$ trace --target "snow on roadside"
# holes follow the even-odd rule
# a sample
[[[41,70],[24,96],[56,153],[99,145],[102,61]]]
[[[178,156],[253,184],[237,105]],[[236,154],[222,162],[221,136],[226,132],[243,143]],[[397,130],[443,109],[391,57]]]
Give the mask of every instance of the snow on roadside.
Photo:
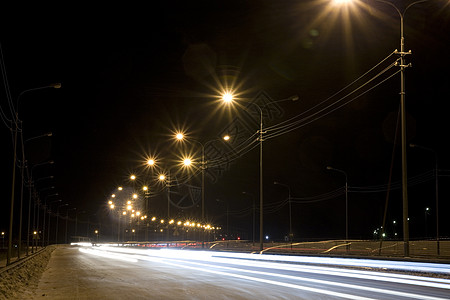
[[[0,299],[30,299],[32,296],[34,291],[37,287],[40,279],[47,266],[51,256],[51,253],[57,248],[54,246],[50,246],[23,262],[17,262],[17,266],[4,271],[0,269]]]

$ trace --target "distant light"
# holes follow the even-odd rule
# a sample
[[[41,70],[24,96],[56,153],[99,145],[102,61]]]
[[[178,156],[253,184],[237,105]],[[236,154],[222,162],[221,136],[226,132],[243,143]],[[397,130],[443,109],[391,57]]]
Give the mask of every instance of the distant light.
[[[230,140],[230,136],[228,135],[226,135],[222,138],[226,141]]]
[[[160,174],[162,175],[159,175],[159,180],[161,180],[162,181],[166,179],[166,176],[164,174]]]
[[[130,178],[131,180],[135,180],[136,178],[136,176],[135,175],[131,175]]]
[[[155,160],[153,159],[148,159],[147,164],[147,165],[151,166],[155,165]]]
[[[131,204],[130,206],[129,204],[127,207],[127,210],[131,210],[132,208]]]
[[[109,205],[113,204],[113,203],[110,199],[108,202]]]
[[[149,190],[148,189],[148,187],[147,186],[143,186],[142,190],[143,189],[145,191]]]
[[[114,194],[112,194],[111,197],[114,198],[117,196]]]
[[[134,194],[132,195],[133,199],[137,199],[138,197],[138,195],[136,194]]]
[[[185,137],[184,136],[183,133],[177,133],[176,135],[176,139],[181,140]]]
[[[265,239],[268,240],[269,238],[268,234],[267,236],[266,234]]]
[[[130,199],[129,201],[128,199],[127,204],[130,205],[131,203]]]
[[[113,209],[115,208],[115,205],[114,204],[110,204],[110,208]]]
[[[122,191],[120,190],[123,190],[123,187],[119,186],[118,189],[118,190]]]
[[[125,210],[124,212],[123,210],[122,215],[126,215],[127,214]]]

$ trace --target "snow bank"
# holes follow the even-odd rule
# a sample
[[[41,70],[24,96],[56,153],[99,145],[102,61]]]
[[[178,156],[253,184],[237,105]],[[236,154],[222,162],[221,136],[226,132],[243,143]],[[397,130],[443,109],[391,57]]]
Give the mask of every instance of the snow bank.
[[[33,292],[37,287],[40,279],[47,266],[51,256],[51,254],[56,247],[54,246],[49,246],[40,252],[29,258],[15,263],[9,267],[5,268],[5,270],[1,270],[0,277],[0,299],[28,299],[32,298]]]

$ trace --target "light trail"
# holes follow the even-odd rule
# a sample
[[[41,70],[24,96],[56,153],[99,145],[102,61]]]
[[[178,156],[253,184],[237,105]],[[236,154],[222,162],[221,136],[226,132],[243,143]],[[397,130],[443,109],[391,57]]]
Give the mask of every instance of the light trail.
[[[449,279],[370,271],[347,269],[339,269],[321,266],[301,265],[289,264],[285,262],[292,262],[296,258],[277,255],[263,255],[208,251],[196,251],[169,249],[137,249],[122,247],[115,247],[108,245],[103,245],[93,250],[82,252],[89,253],[99,252],[103,256],[117,259],[121,256],[124,260],[137,262],[138,260],[157,262],[179,267],[270,284],[338,297],[349,299],[373,299],[370,298],[306,286],[282,281],[283,280],[299,281],[327,286],[357,290],[369,293],[375,293],[398,297],[405,297],[411,299],[433,300],[450,299],[393,290],[389,288],[378,288],[335,281],[303,277],[308,273],[317,275],[336,276],[343,279],[366,280],[382,282],[386,284],[398,284],[448,290],[450,289],[450,283]],[[270,270],[297,272],[305,275],[296,276],[258,270],[251,270],[247,268],[257,268]],[[226,264],[243,267],[231,267],[217,264]],[[273,279],[259,278],[262,276],[269,276]],[[262,261],[267,257],[269,261]],[[277,277],[281,280],[272,280]],[[332,265],[337,265],[335,260]],[[236,274],[236,272],[247,274]]]

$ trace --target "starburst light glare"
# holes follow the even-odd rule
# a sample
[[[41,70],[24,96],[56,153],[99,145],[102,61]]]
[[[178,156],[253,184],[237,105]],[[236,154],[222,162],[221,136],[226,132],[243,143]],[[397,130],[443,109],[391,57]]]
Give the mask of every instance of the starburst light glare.
[[[176,139],[181,140],[185,137],[184,136],[182,132],[181,134],[180,132],[176,134]]]
[[[192,163],[191,159],[189,158],[185,158],[183,161],[184,166],[190,166]]]
[[[231,103],[233,100],[233,94],[230,92],[225,92],[222,96],[222,100],[226,103]]]

